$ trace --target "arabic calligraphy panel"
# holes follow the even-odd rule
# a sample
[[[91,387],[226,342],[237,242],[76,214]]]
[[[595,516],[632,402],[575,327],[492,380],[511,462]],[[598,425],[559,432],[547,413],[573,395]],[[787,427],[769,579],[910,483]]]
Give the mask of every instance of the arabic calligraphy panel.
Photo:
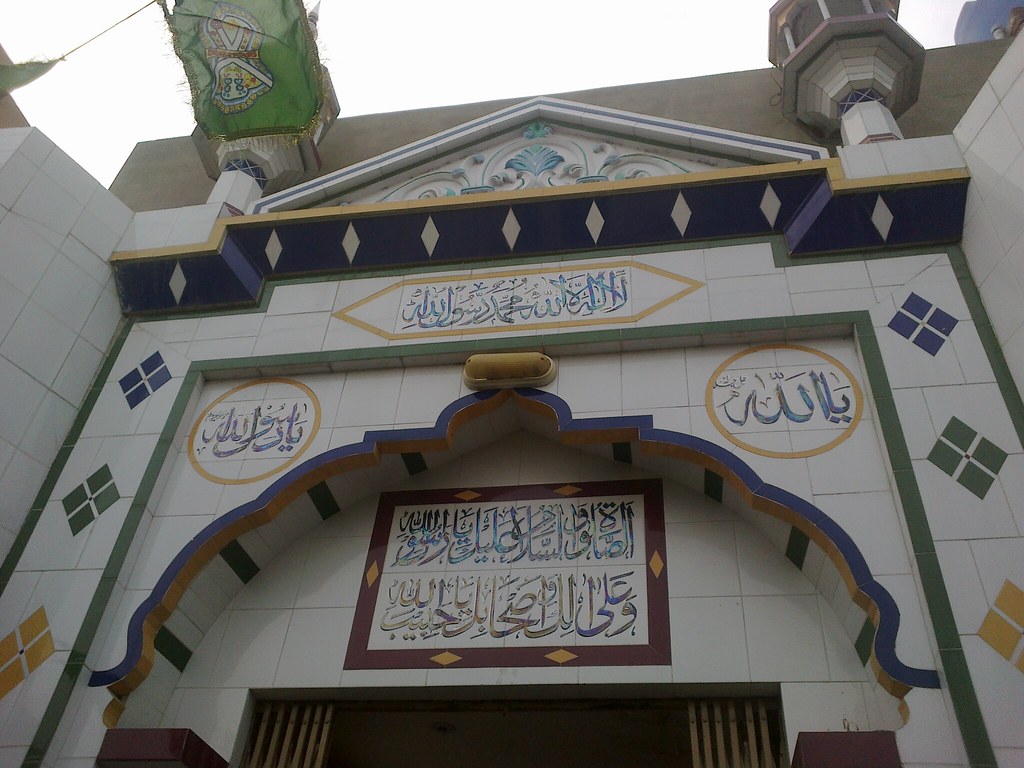
[[[660,568],[656,574],[647,565],[656,550],[664,557],[664,530],[659,481],[580,484],[583,491],[567,499],[546,486],[474,489],[480,496],[467,503],[454,496],[462,489],[382,495],[367,570],[378,575],[360,594],[347,668],[436,666],[429,658],[439,649],[451,651],[472,666],[544,666],[544,653],[570,647],[579,663],[618,664],[633,658],[660,664],[668,654],[667,619],[667,574]]]
[[[552,267],[481,273],[460,277],[404,280],[337,312],[333,316],[390,339],[430,336],[466,335],[546,328],[631,323],[699,289],[703,283],[648,265],[631,262],[606,262],[601,264],[572,265],[562,269]],[[396,318],[390,326],[381,322],[381,316]]]
[[[730,442],[753,453],[776,458],[796,458],[814,455],[830,450],[850,436],[859,423],[864,406],[862,388],[853,373],[835,357],[814,348],[787,344],[755,346],[731,356],[716,369],[707,383],[706,407],[713,424]],[[812,439],[810,447],[779,451],[775,434],[799,432]]]
[[[277,378],[251,381],[234,388],[217,399],[203,411],[193,426],[189,438],[189,458],[195,470],[208,480],[222,484],[238,484],[254,482],[279,473],[298,459],[310,445],[318,430],[320,421],[320,404],[314,392],[300,381]]]

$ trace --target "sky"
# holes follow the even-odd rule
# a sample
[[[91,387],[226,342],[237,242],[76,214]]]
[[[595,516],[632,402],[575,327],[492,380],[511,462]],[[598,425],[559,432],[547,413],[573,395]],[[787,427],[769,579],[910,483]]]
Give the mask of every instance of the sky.
[[[453,0],[432,4],[402,0],[363,2],[322,0],[319,29],[320,57],[331,73],[343,116],[546,94],[639,82],[647,82],[768,67],[768,12],[774,0],[628,0],[551,0],[547,3]],[[67,58],[39,80],[13,93],[26,118],[108,187],[137,141],[190,134],[194,126],[183,69],[173,53],[161,10],[155,4]],[[50,0],[40,3],[0,0],[0,43],[14,61],[58,57],[142,6],[147,0]],[[952,45],[954,28],[963,0],[901,0],[899,21],[926,49]]]

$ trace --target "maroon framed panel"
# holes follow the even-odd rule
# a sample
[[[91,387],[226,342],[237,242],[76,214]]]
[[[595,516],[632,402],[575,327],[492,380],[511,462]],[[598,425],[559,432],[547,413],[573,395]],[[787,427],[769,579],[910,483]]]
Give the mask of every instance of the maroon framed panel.
[[[661,665],[671,664],[663,497],[660,479],[384,492],[379,502],[345,662],[345,669],[385,669]]]

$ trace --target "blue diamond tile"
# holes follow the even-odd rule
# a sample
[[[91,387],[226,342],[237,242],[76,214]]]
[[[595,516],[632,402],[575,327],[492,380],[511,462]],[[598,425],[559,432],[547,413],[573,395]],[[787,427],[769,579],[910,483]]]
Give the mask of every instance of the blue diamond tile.
[[[895,331],[905,338],[910,339],[919,326],[919,323],[903,313],[899,312],[894,315],[887,327]]]
[[[130,390],[142,383],[143,379],[142,375],[138,369],[134,369],[119,380],[119,383],[123,392],[127,394],[129,390]]]
[[[164,365],[164,361],[159,352],[156,352],[141,363],[141,367],[142,371],[147,377],[160,367]]]
[[[151,395],[149,391],[143,384],[125,393],[125,396],[130,408],[133,409]]]
[[[148,382],[150,389],[154,392],[169,381],[171,379],[171,375],[167,367],[165,366],[148,377]]]
[[[928,320],[927,324],[944,335],[948,337],[957,324],[958,320],[936,306],[934,311]]]
[[[934,333],[927,328],[922,328],[919,334],[913,339],[913,343],[933,356],[935,356],[945,342],[945,338]]]
[[[933,305],[915,293],[911,293],[902,306],[902,309],[919,319],[923,320],[931,309]]]

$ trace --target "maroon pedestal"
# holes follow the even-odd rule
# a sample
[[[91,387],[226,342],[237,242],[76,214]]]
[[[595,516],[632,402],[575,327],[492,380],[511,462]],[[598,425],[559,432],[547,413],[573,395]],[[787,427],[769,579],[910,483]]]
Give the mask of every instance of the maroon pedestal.
[[[190,729],[115,729],[108,730],[97,758],[98,768],[225,768],[229,763]]]
[[[894,731],[846,732],[802,732],[798,735],[793,762],[793,768],[900,768],[901,764]]]

